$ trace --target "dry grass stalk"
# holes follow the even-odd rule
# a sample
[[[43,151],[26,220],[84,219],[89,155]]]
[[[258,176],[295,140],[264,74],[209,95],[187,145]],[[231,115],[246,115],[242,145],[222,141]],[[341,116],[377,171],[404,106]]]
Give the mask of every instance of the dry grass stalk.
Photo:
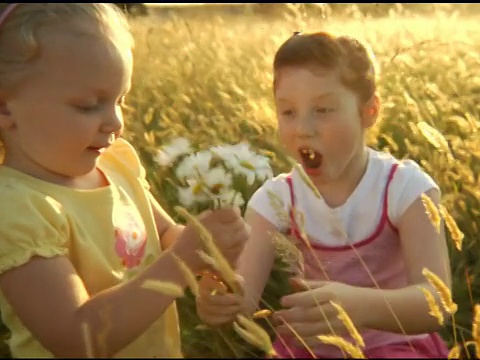
[[[275,350],[273,348],[270,337],[265,331],[262,327],[255,323],[253,320],[249,319],[242,315],[237,315],[237,321],[233,325],[236,332],[246,341],[252,345],[255,346],[263,351],[270,357],[276,356]]]
[[[443,314],[435,300],[435,299],[431,292],[427,289],[423,287],[419,286],[419,290],[420,288],[424,294],[424,295],[429,306],[430,310],[429,314],[435,317],[438,321],[440,325],[444,325],[444,318]]]
[[[326,344],[333,345],[337,346],[348,354],[353,358],[360,359],[366,359],[366,358],[362,351],[359,347],[352,344],[347,341],[341,337],[337,336],[316,336],[320,341]]]
[[[342,306],[332,301],[329,302],[335,307],[338,312],[338,319],[341,320],[349,332],[351,336],[355,341],[358,345],[360,347],[364,348],[365,344],[363,339],[359,332],[353,323],[353,322],[347,313],[343,308]]]
[[[182,297],[184,294],[182,287],[174,283],[169,282],[165,282],[157,280],[148,279],[143,282],[142,287],[143,288],[156,291],[164,294],[169,296],[178,297]]]
[[[422,135],[435,147],[441,151],[446,152],[444,153],[450,154],[450,149],[449,145],[447,141],[441,133],[435,128],[423,121],[420,121],[417,125]]]
[[[421,198],[426,210],[426,212],[431,222],[435,228],[438,234],[440,233],[441,217],[436,205],[433,202],[428,196],[423,193],[422,192]]]
[[[211,235],[199,221],[193,216],[184,208],[179,206],[175,206],[175,211],[180,215],[192,223],[197,230],[204,245],[206,249],[209,254],[215,261],[217,270],[228,285],[235,293],[241,294],[242,290],[238,284],[236,278],[235,273],[219,249],[217,248]]]
[[[192,293],[195,297],[199,297],[199,286],[196,277],[194,273],[183,260],[178,257],[177,255],[173,254],[173,256],[179,266],[180,269]]]
[[[448,354],[448,359],[459,359],[460,357],[460,353],[461,353],[460,349],[461,349],[459,344],[457,344],[451,348]]]
[[[464,236],[463,232],[459,229],[454,219],[449,213],[447,209],[442,205],[439,205],[440,214],[441,214],[445,221],[445,223],[451,235],[452,239],[458,251],[461,251],[463,242]]]
[[[284,204],[282,200],[277,194],[270,190],[267,190],[267,194],[269,199],[270,206],[274,209],[275,213],[281,224],[288,224],[289,220],[289,216],[287,212],[286,212],[284,208]]]
[[[308,248],[315,260],[317,265],[321,271],[324,279],[328,281],[329,277],[322,263],[318,257],[315,251],[312,247],[309,240],[304,228],[304,218],[303,213],[299,211],[292,205],[291,210],[296,221],[298,230],[305,241]],[[327,323],[327,325],[331,333],[336,336],[336,334],[330,322],[324,312],[323,307],[317,303],[317,307],[318,305],[323,317]],[[300,339],[305,346],[307,345]],[[301,260],[303,263],[303,255]]]
[[[300,250],[284,235],[278,232],[272,233],[272,240],[277,253],[287,264],[293,265],[300,262],[303,262],[303,256]]]
[[[273,314],[273,313],[271,310],[267,309],[263,309],[254,313],[252,317],[254,319],[263,319],[267,318]]]
[[[299,164],[294,160],[289,157],[288,156],[288,160],[292,167],[297,170],[301,178],[309,188],[310,188],[317,198],[321,199],[322,197],[315,185],[312,182],[309,177],[305,172],[302,166]]]
[[[450,290],[440,278],[432,272],[426,268],[422,268],[422,273],[439,294],[442,304],[446,311],[450,314],[454,314],[458,310],[458,306],[453,302],[451,292]]]
[[[480,304],[476,304],[474,307],[474,313],[472,325],[472,335],[475,346],[475,350],[477,357],[480,357]]]

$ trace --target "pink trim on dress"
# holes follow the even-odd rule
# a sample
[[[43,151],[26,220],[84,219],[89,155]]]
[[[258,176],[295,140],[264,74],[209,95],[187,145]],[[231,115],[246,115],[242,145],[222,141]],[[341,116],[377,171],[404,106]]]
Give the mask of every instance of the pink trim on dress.
[[[390,170],[385,189],[384,194],[382,213],[380,220],[374,232],[367,238],[349,245],[335,246],[331,246],[314,243],[309,244],[312,248],[329,251],[342,251],[349,250],[353,247],[358,248],[368,244],[378,237],[382,231],[386,223],[391,227],[393,231],[398,232],[398,230],[391,222],[388,215],[388,193],[392,179],[398,167],[398,163],[395,163]],[[293,187],[293,183],[291,175],[288,175],[286,179],[290,191],[291,205],[290,213],[291,225],[290,232],[300,240],[305,243],[309,240],[302,237],[297,225],[292,208],[295,206],[295,199]]]

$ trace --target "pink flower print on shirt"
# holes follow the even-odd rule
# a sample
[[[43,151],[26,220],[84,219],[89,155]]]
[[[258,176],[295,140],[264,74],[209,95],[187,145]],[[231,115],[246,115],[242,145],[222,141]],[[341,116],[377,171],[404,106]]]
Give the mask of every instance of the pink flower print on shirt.
[[[129,219],[123,224],[122,228],[116,227],[115,232],[116,241],[115,245],[115,249],[118,255],[122,260],[122,265],[128,269],[138,266],[141,262],[145,252],[146,242],[147,239],[145,231],[141,228],[133,216],[128,216]]]

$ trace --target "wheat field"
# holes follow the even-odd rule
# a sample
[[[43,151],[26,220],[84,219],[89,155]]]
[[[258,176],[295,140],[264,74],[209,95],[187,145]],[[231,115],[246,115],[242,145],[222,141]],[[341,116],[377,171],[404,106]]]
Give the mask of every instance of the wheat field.
[[[480,298],[480,243],[478,236],[480,197],[478,171],[480,166],[479,133],[480,105],[477,99],[480,93],[480,28],[475,18],[443,11],[420,15],[391,11],[383,17],[371,18],[353,10],[343,16],[325,16],[325,12],[299,6],[289,6],[281,9],[271,16],[261,16],[253,14],[229,15],[193,15],[164,18],[146,17],[131,20],[136,41],[134,80],[128,103],[133,108],[127,115],[127,137],[140,152],[155,194],[164,207],[172,214],[177,201],[175,191],[164,178],[166,174],[154,164],[153,155],[157,148],[177,136],[184,136],[200,147],[248,140],[255,148],[271,157],[275,174],[288,169],[288,164],[280,149],[276,135],[276,123],[273,105],[271,65],[276,48],[296,30],[313,31],[325,30],[355,36],[369,43],[374,51],[381,69],[379,88],[382,101],[382,119],[368,136],[369,145],[376,149],[388,151],[398,157],[416,160],[439,184],[443,195],[442,203],[450,213],[465,236],[461,252],[457,249],[448,233],[454,282],[453,297],[459,308],[454,320],[447,323],[442,335],[452,347],[456,342],[461,344],[472,339],[472,308]],[[184,354],[189,357],[264,357],[241,339],[228,326],[213,330],[199,325],[191,295],[178,301],[180,314]],[[264,299],[275,309],[280,295],[288,291],[285,278],[279,268],[274,270],[265,290]],[[422,132],[422,121],[443,134],[440,144]],[[468,346],[464,357],[474,356],[473,349]]]
[[[136,41],[133,86],[127,100],[130,109],[126,113],[126,137],[139,151],[155,196],[170,214],[178,221],[173,208],[177,203],[175,190],[165,179],[166,173],[154,163],[155,150],[175,137],[184,136],[200,147],[248,140],[256,150],[270,156],[275,174],[289,169],[288,163],[281,151],[276,135],[276,122],[273,104],[271,66],[276,48],[295,31],[301,30],[306,32],[324,30],[355,36],[371,45],[380,66],[379,90],[382,101],[382,119],[368,135],[368,144],[376,149],[388,151],[400,158],[416,160],[440,185],[443,197],[442,203],[452,216],[465,236],[461,252],[457,249],[448,232],[453,280],[453,299],[459,305],[454,320],[447,323],[441,334],[451,346],[472,340],[472,316],[474,304],[480,302],[480,242],[479,238],[480,192],[480,150],[478,146],[480,138],[480,26],[475,18],[442,11],[418,15],[397,11],[390,11],[382,17],[367,17],[354,9],[336,17],[323,10],[292,5],[283,7],[269,16],[252,13],[232,14],[208,14],[163,17],[154,15],[130,19]],[[189,296],[178,300],[184,353],[186,357],[265,357],[262,353],[240,339],[229,326],[214,330],[202,327],[195,313],[193,297]],[[276,309],[280,296],[288,291],[286,279],[278,265],[273,272],[264,293],[264,301]],[[437,141],[422,133],[422,121],[444,135]],[[473,348],[468,346],[463,356],[474,357]],[[272,333],[267,324],[264,329]]]

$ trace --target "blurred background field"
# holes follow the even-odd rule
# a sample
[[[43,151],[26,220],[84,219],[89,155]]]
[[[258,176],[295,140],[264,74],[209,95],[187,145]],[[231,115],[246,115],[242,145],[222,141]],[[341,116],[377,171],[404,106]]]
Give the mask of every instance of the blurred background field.
[[[155,150],[176,136],[184,136],[203,147],[246,140],[257,150],[271,156],[275,174],[289,170],[275,134],[276,122],[272,98],[272,80],[271,65],[276,48],[295,31],[332,31],[357,37],[368,42],[376,54],[381,69],[379,89],[383,104],[382,119],[369,135],[369,143],[373,148],[388,151],[399,157],[416,160],[440,185],[443,195],[443,203],[454,217],[465,236],[461,253],[450,243],[451,262],[454,280],[454,299],[460,307],[455,317],[455,326],[450,322],[441,334],[453,346],[454,328],[459,342],[472,339],[472,307],[480,298],[480,243],[478,230],[480,209],[480,182],[478,174],[480,167],[479,130],[480,122],[480,26],[478,20],[480,6],[476,4],[247,4],[242,6],[216,8],[210,7],[163,11],[149,7],[149,16],[132,16],[131,21],[136,41],[133,87],[127,101],[131,109],[126,114],[126,136],[140,152],[154,193],[162,205],[175,217],[176,193],[153,161]],[[261,357],[265,356],[235,336],[229,326],[215,330],[199,327],[191,295],[178,301],[185,357]],[[265,300],[274,307],[278,306],[278,298],[288,290],[282,270],[275,269],[265,291]],[[443,133],[449,147],[447,152],[437,148],[423,136],[415,124],[423,120]]]

